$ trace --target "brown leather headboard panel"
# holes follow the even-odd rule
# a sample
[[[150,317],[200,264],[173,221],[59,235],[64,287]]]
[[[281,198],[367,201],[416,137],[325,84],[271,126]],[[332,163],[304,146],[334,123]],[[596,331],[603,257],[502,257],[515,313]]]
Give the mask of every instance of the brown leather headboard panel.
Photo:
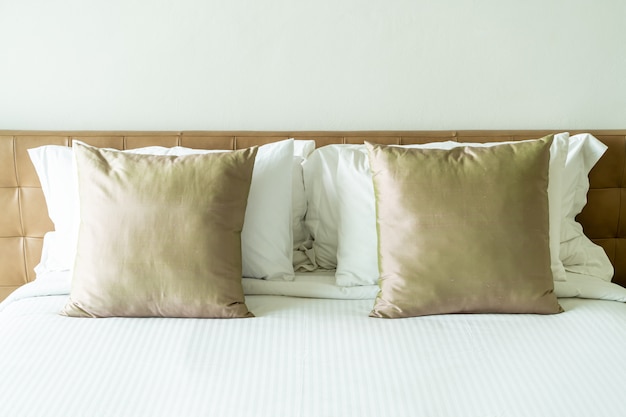
[[[365,140],[377,143],[404,144],[449,140],[457,140],[463,142],[518,140],[541,137],[546,134],[566,130],[554,130],[494,131],[365,131],[361,132],[343,131],[313,132],[236,132],[196,131],[174,132],[144,132],[90,131],[84,132],[0,131],[0,300],[4,299],[14,289],[35,278],[33,268],[39,261],[44,233],[53,229],[38,179],[27,153],[27,149],[49,144],[70,146],[72,139],[78,139],[96,146],[128,149],[154,145],[167,146],[181,146],[210,149],[238,149],[293,137],[297,139],[315,139],[318,147],[333,143],[361,143]],[[626,287],[626,130],[588,131],[608,145],[609,149],[590,175],[591,187],[586,208],[579,217],[586,234],[605,249],[616,269],[614,281]]]

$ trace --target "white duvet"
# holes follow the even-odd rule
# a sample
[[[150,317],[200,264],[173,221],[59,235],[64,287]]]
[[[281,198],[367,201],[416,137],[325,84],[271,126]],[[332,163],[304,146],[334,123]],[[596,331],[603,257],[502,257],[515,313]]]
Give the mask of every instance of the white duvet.
[[[147,319],[133,318],[79,319],[56,314],[66,301],[69,288],[66,274],[48,275],[20,289],[0,305],[0,416],[256,416],[345,416],[625,416],[623,396],[626,371],[626,288],[586,277],[571,276],[556,289],[565,312],[554,316],[518,315],[447,315],[391,320],[368,318],[377,287],[336,288],[331,273],[299,276],[293,283],[245,280],[246,303],[257,318],[224,320],[206,319]]]

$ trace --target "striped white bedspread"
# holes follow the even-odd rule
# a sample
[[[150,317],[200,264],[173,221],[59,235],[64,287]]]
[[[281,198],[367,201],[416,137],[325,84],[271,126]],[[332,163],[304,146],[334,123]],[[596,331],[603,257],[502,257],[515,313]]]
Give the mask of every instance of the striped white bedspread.
[[[312,416],[363,417],[442,416],[625,416],[626,406],[623,395],[626,384],[626,303],[578,298],[559,299],[566,312],[555,316],[513,315],[451,315],[391,320],[368,318],[373,299],[340,300],[267,295],[248,295],[246,302],[257,318],[225,320],[178,319],[77,319],[57,315],[68,295],[41,295],[54,292],[53,285],[39,283],[2,304],[0,316],[0,416],[109,416],[113,417],[210,416],[299,417]],[[624,297],[624,289],[615,286],[614,298]],[[610,285],[596,290],[608,297]]]

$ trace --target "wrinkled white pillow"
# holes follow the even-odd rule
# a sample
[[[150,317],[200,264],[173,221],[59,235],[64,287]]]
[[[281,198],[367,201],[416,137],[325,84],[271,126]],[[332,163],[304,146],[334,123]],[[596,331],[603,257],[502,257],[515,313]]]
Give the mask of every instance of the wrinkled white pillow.
[[[304,188],[302,164],[303,158],[294,155],[293,159],[292,170],[293,182],[292,195],[293,205],[292,217],[293,237],[293,249],[297,250],[299,246],[305,243],[309,236],[309,235],[304,226],[304,218],[306,214],[307,206],[305,189]]]
[[[292,178],[293,176],[292,201],[292,209],[293,247],[294,252],[293,256],[294,268],[304,266],[310,264],[305,253],[305,246],[310,239],[310,235],[305,227],[304,220],[307,210],[307,202],[304,184],[303,172],[303,168],[302,164],[315,149],[315,140],[294,140],[294,146],[293,167]]]
[[[337,177],[338,154],[340,149],[357,149],[365,145],[335,144],[321,147],[315,150],[303,164],[303,174],[308,207],[305,219],[305,225],[313,240],[313,251],[316,264],[323,269],[335,269],[337,265],[337,238],[339,218],[338,210]]]
[[[294,146],[293,138],[260,146],[254,168],[242,236],[243,275],[247,277],[290,280],[294,277],[292,261],[293,238],[292,233],[292,181]],[[73,266],[75,257],[79,218],[78,193],[71,147],[49,145],[29,150],[29,154],[40,180],[48,208],[49,215],[55,226],[55,231],[45,235],[42,260],[35,270],[39,274],[51,271],[71,270]],[[183,155],[192,153],[221,152],[177,147],[170,148],[156,147],[149,147],[125,151],[135,153],[165,155]]]
[[[373,285],[377,283],[379,275],[377,252],[376,213],[374,193],[367,152],[363,145],[357,148],[340,149],[338,154],[337,187],[339,220],[338,224],[337,261],[336,281],[339,286]],[[564,268],[559,258],[559,243],[561,220],[560,185],[568,147],[568,133],[562,133],[555,136],[551,149],[548,196],[549,194],[551,264],[554,280],[563,282],[566,278]],[[404,146],[411,148],[450,149],[461,146],[492,146],[499,143],[461,143],[453,141]]]
[[[560,257],[567,271],[600,278],[608,282],[613,278],[614,269],[603,248],[595,244],[584,234],[582,226],[575,218],[582,210],[586,204],[589,187],[589,181],[588,174],[608,148],[608,147],[590,134],[580,134],[570,137],[568,155],[564,169],[562,193],[563,203],[562,209],[564,214],[561,231]]]

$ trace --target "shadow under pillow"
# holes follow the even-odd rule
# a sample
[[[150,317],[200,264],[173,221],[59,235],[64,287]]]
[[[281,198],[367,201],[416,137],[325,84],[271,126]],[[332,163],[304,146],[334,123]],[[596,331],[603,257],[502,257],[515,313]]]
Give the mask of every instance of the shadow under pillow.
[[[452,313],[523,313],[554,314],[562,311],[554,294],[549,244],[548,174],[552,135],[538,140],[484,147],[461,147],[449,150],[433,149],[413,149],[367,144],[376,199],[380,288],[371,316],[393,318]]]
[[[73,145],[76,160],[81,218],[70,299],[61,314],[78,317],[104,317],[119,316],[142,317],[160,316],[169,317],[253,317],[246,307],[242,285],[241,234],[257,148],[224,153],[177,156],[142,155],[92,147],[75,141]]]

